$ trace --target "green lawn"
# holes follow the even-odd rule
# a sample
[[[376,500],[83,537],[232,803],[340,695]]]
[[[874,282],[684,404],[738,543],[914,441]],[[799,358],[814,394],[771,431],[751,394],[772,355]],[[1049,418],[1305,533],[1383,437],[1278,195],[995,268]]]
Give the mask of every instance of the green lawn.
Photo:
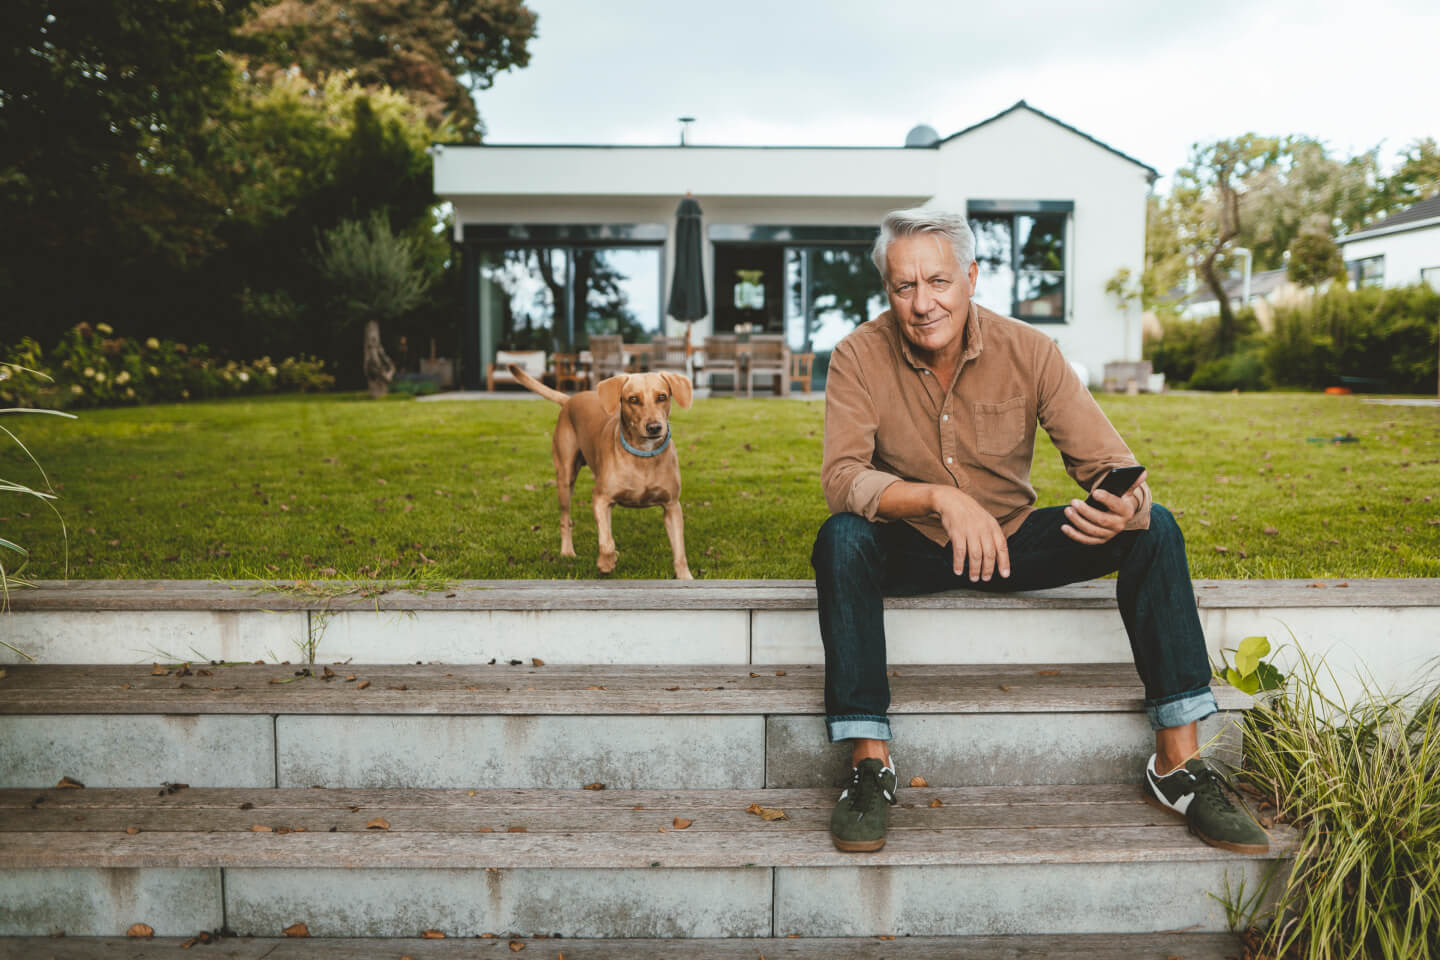
[[[404,400],[374,402],[349,396],[264,399],[83,412],[79,420],[9,417],[5,422],[42,461],[61,497],[57,504],[68,526],[70,576],[84,578],[289,578],[344,577],[595,578],[596,529],[589,508],[590,473],[583,470],[576,492],[576,560],[561,560],[549,436],[558,407],[540,400],[421,403]],[[1180,515],[1197,577],[1440,576],[1440,418],[1438,409],[1368,405],[1356,398],[1299,394],[1101,397],[1101,404],[1149,471],[1156,498]],[[672,417],[682,459],[688,554],[695,576],[707,578],[796,578],[809,576],[808,549],[826,511],[818,481],[823,429],[823,403],[706,399]],[[0,504],[0,537],[29,546],[34,558],[24,574],[38,578],[62,577],[64,544],[55,515],[32,499],[12,495]],[[672,576],[660,511],[615,509],[619,578]],[[1042,505],[1059,503],[1076,491],[1042,433],[1034,477]],[[0,477],[39,484],[34,466],[12,444],[0,457]],[[1360,442],[1333,445],[1328,438],[1349,433]]]

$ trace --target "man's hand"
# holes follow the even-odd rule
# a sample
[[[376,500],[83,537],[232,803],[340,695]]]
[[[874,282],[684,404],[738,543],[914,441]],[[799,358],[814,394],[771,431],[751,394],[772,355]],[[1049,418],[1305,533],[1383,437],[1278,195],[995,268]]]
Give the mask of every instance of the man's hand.
[[[1062,533],[1081,544],[1099,545],[1107,542],[1124,530],[1138,508],[1138,500],[1135,492],[1148,475],[1143,473],[1140,477],[1123,496],[1116,496],[1096,486],[1091,492],[1091,496],[1107,509],[1103,510],[1089,506],[1081,499],[1073,499],[1064,512],[1071,523],[1061,526]]]
[[[1001,577],[1008,578],[1011,572],[1006,538],[997,521],[971,497],[957,489],[937,485],[931,488],[933,492],[933,512],[938,516],[951,540],[954,573],[959,576],[968,571],[970,582],[989,581],[997,571]]]

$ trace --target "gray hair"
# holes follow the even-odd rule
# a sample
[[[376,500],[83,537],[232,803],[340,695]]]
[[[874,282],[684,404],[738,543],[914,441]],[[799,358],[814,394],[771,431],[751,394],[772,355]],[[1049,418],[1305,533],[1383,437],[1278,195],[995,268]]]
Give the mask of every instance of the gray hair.
[[[888,282],[886,275],[886,257],[889,245],[895,238],[922,233],[936,233],[948,240],[959,264],[966,269],[974,260],[975,239],[965,217],[944,211],[925,208],[912,208],[888,213],[881,222],[880,231],[872,250],[872,259],[883,280]]]

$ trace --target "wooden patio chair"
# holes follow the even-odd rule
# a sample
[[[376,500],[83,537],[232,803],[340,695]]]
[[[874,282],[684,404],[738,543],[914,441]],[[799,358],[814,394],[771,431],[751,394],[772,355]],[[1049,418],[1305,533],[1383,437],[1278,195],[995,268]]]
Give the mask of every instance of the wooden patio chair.
[[[564,392],[568,389],[579,390],[584,390],[588,388],[588,377],[579,367],[579,354],[557,353],[553,357],[553,371],[556,389]]]
[[[746,372],[746,393],[753,396],[753,385],[757,375],[763,377],[773,376],[775,380],[775,395],[780,396],[788,395],[790,366],[789,352],[783,334],[757,334],[751,336],[749,346],[749,363]]]
[[[591,335],[589,339],[594,380],[596,384],[608,378],[625,372],[625,360],[621,335]]]
[[[707,378],[707,384],[713,391],[715,375],[719,374],[731,377],[738,392],[739,384],[739,366],[737,352],[737,341],[735,335],[720,334],[704,338],[704,371]]]
[[[814,353],[809,351],[804,353],[792,353],[790,359],[790,367],[788,377],[791,386],[803,386],[803,391],[808,395],[812,390],[812,382]]]
[[[656,336],[651,340],[652,354],[650,361],[650,370],[675,372],[688,376],[685,338],[677,337]]]

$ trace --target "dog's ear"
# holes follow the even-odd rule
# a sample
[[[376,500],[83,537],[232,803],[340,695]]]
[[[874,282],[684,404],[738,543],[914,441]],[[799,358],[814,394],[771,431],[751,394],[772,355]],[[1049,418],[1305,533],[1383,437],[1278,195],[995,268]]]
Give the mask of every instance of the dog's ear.
[[[602,381],[595,387],[603,409],[607,415],[616,413],[620,407],[623,386],[629,376],[621,374]]]
[[[682,374],[666,371],[660,373],[667,386],[672,397],[681,408],[691,408],[693,393],[692,384],[689,378]]]

